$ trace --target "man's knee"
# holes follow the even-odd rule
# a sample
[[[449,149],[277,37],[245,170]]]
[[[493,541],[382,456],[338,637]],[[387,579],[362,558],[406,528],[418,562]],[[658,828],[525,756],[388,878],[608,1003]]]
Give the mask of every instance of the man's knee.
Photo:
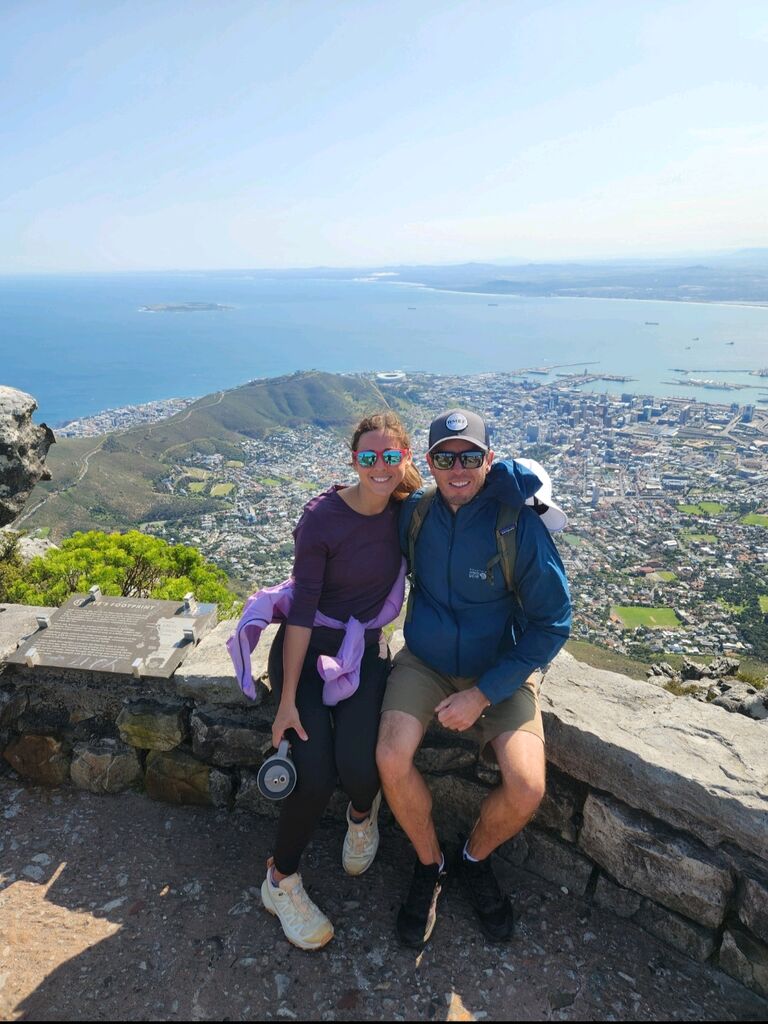
[[[546,763],[543,743],[535,734],[518,732],[499,739],[499,743],[494,743],[502,779],[501,788],[505,798],[518,813],[523,813],[530,817],[534,815],[544,797],[546,789]]]
[[[386,782],[401,777],[409,772],[423,735],[423,728],[416,718],[403,712],[395,711],[385,711],[382,715],[376,753],[377,766],[382,780]]]

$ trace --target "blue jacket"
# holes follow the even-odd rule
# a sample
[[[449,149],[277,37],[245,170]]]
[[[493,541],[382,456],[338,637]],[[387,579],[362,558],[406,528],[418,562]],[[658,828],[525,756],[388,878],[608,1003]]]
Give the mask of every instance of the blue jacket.
[[[564,569],[553,539],[534,510],[523,502],[539,488],[539,478],[515,462],[494,462],[482,491],[453,515],[438,491],[422,524],[415,546],[415,582],[410,619],[403,628],[408,649],[437,671],[450,675],[478,677],[478,687],[493,705],[511,696],[535,669],[547,665],[567,640],[571,623],[571,601]],[[518,521],[515,577],[517,596],[507,590],[500,565],[493,567],[493,585],[486,579],[486,567],[497,553],[495,530],[499,501],[521,508]],[[400,539],[403,552],[408,555],[408,525],[422,491],[417,492],[404,501],[400,518]]]

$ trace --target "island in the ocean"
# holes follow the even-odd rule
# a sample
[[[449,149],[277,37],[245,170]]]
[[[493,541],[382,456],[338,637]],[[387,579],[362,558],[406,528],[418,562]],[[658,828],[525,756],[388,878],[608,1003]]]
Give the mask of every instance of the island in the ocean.
[[[234,307],[215,303],[201,302],[185,302],[183,303],[165,303],[142,306],[139,311],[144,312],[169,312],[171,313],[184,312],[224,311],[233,309]]]

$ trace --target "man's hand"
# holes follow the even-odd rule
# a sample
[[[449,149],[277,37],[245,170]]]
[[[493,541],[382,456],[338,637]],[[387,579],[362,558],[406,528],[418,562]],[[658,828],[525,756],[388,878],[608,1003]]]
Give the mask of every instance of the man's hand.
[[[456,731],[463,731],[470,728],[474,724],[481,714],[491,703],[483,693],[476,686],[468,690],[458,692],[446,698],[436,706],[435,711],[440,722],[445,728]]]

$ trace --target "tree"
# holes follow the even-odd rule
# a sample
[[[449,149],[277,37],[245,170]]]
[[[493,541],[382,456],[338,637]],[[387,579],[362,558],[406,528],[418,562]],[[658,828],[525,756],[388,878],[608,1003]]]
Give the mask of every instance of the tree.
[[[160,539],[134,530],[124,534],[91,531],[76,533],[62,543],[61,547],[50,551],[21,568],[20,575],[8,588],[7,601],[18,603],[59,606],[72,594],[85,592],[97,584],[105,595],[179,600],[191,590],[199,601],[218,603],[220,618],[229,617],[237,612],[240,598],[227,587],[226,573],[205,561],[197,549],[178,544],[172,546]]]

